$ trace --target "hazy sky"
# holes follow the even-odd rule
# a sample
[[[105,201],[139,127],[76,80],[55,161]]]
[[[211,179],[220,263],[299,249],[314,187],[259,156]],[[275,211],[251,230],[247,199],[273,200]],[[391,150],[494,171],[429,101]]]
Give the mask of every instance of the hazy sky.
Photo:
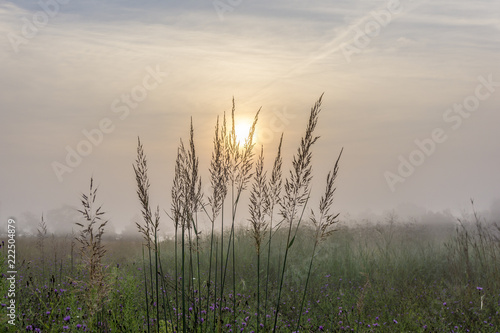
[[[180,137],[187,138],[191,116],[204,177],[209,163],[213,127],[217,116],[230,109],[233,95],[240,121],[250,118],[262,106],[257,141],[265,147],[269,167],[280,135],[284,131],[284,158],[287,169],[305,127],[309,109],[320,95],[325,92],[317,133],[321,137],[314,149],[314,196],[319,197],[327,173],[342,146],[344,150],[337,186],[336,208],[341,214],[385,210],[409,203],[433,210],[467,208],[469,198],[474,198],[479,207],[489,208],[500,195],[500,109],[500,1],[302,1],[221,0],[211,1],[136,1],[26,0],[1,2],[0,7],[0,220],[13,216],[20,219],[59,209],[65,205],[78,206],[80,193],[87,190],[91,175],[99,185],[100,200],[115,226],[127,224],[140,213],[132,165],[136,156],[137,136],[141,137],[149,160],[152,202],[168,210],[175,154]]]

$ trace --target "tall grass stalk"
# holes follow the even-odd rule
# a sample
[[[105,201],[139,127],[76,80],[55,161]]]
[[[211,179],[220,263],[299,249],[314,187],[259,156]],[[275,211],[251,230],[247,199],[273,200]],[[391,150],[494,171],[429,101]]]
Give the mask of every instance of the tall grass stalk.
[[[226,258],[226,262],[221,289],[221,293],[224,288],[226,274],[228,265],[227,264],[231,248],[232,246],[232,271],[233,293],[233,325],[235,322],[236,310],[236,270],[235,247],[235,222],[237,209],[240,198],[248,183],[252,176],[251,172],[253,165],[253,148],[255,144],[253,140],[260,109],[257,112],[255,116],[247,138],[246,138],[242,148],[240,150],[240,144],[236,137],[235,124],[235,104],[233,99],[233,103],[231,117],[232,123],[232,127],[228,137],[228,151],[230,155],[231,166],[231,172],[228,174],[231,181],[231,228],[228,245]]]
[[[146,264],[144,250],[145,244],[143,244],[142,247],[142,258],[143,268],[144,288],[146,304],[146,311],[147,329],[148,333],[150,332],[150,327],[149,323],[150,319],[149,310],[149,298],[148,294],[147,275]]]
[[[187,332],[186,321],[186,295],[185,282],[186,278],[185,271],[185,235],[186,227],[185,223],[182,223],[181,228],[181,282],[182,304],[182,328],[183,332]]]
[[[217,290],[218,272],[219,270],[217,269],[218,265],[218,257],[219,259],[218,252],[218,237],[216,237],[215,240],[215,276],[214,281],[215,279],[214,288],[214,300],[213,307],[214,305],[213,316],[212,331],[216,332],[216,327],[217,321],[216,323],[217,314],[216,307],[218,302],[217,301],[217,294],[218,296]]]
[[[187,315],[186,310],[186,302],[190,299],[195,303],[194,285],[192,281],[194,276],[193,259],[193,253],[192,228],[194,228],[195,236],[199,236],[196,226],[196,213],[202,206],[201,180],[198,174],[198,159],[196,153],[194,142],[194,128],[191,120],[190,133],[189,150],[185,147],[181,138],[175,168],[174,183],[172,187],[172,218],[176,227],[176,253],[177,251],[177,229],[180,222],[181,230],[181,270],[180,274],[181,282],[182,331],[186,332],[188,328],[186,320]],[[186,272],[186,251],[188,251],[189,259]],[[196,314],[193,323],[193,330],[197,325]],[[186,287],[186,278],[190,279]],[[179,278],[176,271],[176,280]],[[199,256],[198,258],[198,268],[199,266]]]
[[[257,258],[257,283],[256,330],[259,333],[260,325],[260,265],[261,245],[268,225],[265,219],[265,208],[270,206],[268,188],[266,180],[266,172],[263,171],[264,162],[263,147],[261,147],[261,151],[256,164],[254,179],[250,195],[250,205],[249,207],[250,221],[252,228],[252,233],[255,243]]]
[[[267,262],[266,273],[265,292],[264,313],[267,314],[269,283],[271,253],[271,249],[273,233],[274,206],[280,203],[280,199],[282,184],[282,170],[281,172],[282,165],[281,148],[283,139],[283,135],[282,133],[280,140],[270,179],[268,185],[268,200],[264,201],[266,205],[264,209],[269,218],[269,231],[268,244]],[[264,328],[267,328],[267,315],[264,318]]]
[[[221,231],[220,254],[220,277],[219,275],[220,282],[220,299],[218,321],[218,331],[222,330],[221,329],[222,323],[222,307],[224,287],[224,273],[225,269],[224,262],[224,208],[224,200],[222,200],[221,213]],[[226,169],[226,192],[225,196],[227,196],[227,186],[229,180],[229,176],[231,171],[230,164],[231,166],[231,155],[229,149],[229,138],[227,128],[226,115],[224,112],[223,118],[223,122],[221,130],[221,142],[224,146],[224,158],[223,162]]]
[[[208,200],[211,210],[210,215],[207,211],[211,224],[209,262],[209,267],[207,285],[207,302],[206,311],[208,316],[210,301],[210,293],[212,285],[211,276],[212,268],[214,237],[214,226],[217,218],[223,209],[225,200],[227,193],[227,189],[228,173],[225,142],[226,133],[225,132],[225,116],[221,131],[219,128],[219,117],[217,117],[213,142],[213,151],[209,170],[212,193]],[[215,265],[216,269],[214,288],[214,307],[217,302],[217,261]],[[217,260],[217,242],[215,254]],[[215,324],[215,316],[214,318],[214,326]],[[214,316],[216,311],[214,310]]]
[[[174,226],[174,271],[175,277],[174,281],[175,301],[175,305],[176,313],[175,317],[176,323],[176,329],[179,329],[179,285],[178,278],[179,280],[178,263],[178,240],[179,226],[182,222],[183,197],[182,197],[184,192],[182,179],[183,175],[183,169],[184,157],[181,153],[180,147],[178,148],[174,172],[174,178],[171,193],[172,200],[171,207],[171,216]]]
[[[167,278],[164,273],[163,268],[163,266],[161,262],[161,251],[159,251],[159,255],[157,256],[160,258],[159,263],[160,273],[162,278],[161,283],[162,281],[162,294],[163,304],[164,316],[166,325],[168,321],[169,319],[172,326],[174,322],[173,318],[172,309],[170,301],[169,294],[167,287]],[[167,308],[168,310],[168,320],[167,319]],[[162,248],[160,246],[159,250]]]
[[[193,223],[195,233],[196,247],[197,274],[198,289],[197,295],[198,297],[197,316],[201,323],[202,315],[202,299],[201,282],[200,261],[200,250],[201,252],[199,241],[201,232],[198,231],[198,216],[196,212],[195,218],[194,225]],[[196,211],[197,211],[198,207],[195,207]]]
[[[102,205],[95,209],[94,205],[96,198],[97,188],[93,188],[93,179],[91,177],[89,195],[82,194],[81,199],[82,209],[77,211],[83,215],[85,220],[85,224],[77,222],[76,225],[81,228],[77,240],[80,244],[80,250],[81,256],[86,272],[86,291],[83,296],[84,302],[88,308],[89,316],[92,322],[92,317],[102,309],[109,290],[102,262],[106,250],[102,242],[102,237],[104,233],[104,229],[108,221],[102,219],[105,213],[102,210]]]
[[[144,226],[136,222],[136,224],[146,243],[145,244],[148,250],[150,281],[152,305],[156,295],[156,328],[159,332],[159,291],[158,268],[158,239],[159,223],[160,219],[159,214],[159,208],[157,208],[154,219],[152,213],[150,206],[149,189],[150,185],[147,173],[147,159],[142,145],[139,138],[138,139],[137,156],[136,163],[133,167],[135,173],[137,185],[137,192],[141,206],[141,210],[144,221]],[[154,253],[155,270],[154,274],[157,279],[153,279],[152,250]],[[150,320],[148,317],[148,329],[149,331]],[[153,284],[155,280],[156,288]],[[146,298],[146,302],[148,302],[148,298]]]
[[[197,228],[197,213],[202,205],[201,179],[198,172],[199,163],[195,148],[194,137],[194,129],[192,119],[191,120],[190,131],[189,150],[187,153],[187,169],[185,170],[186,182],[189,190],[188,195],[188,199],[186,202],[188,220],[186,224],[188,227],[189,243],[191,271],[190,278],[190,283],[192,283],[194,275],[192,250],[193,251],[194,246],[191,237],[191,231],[194,231],[197,244],[198,242],[199,234]],[[195,314],[193,324],[194,322],[194,328],[197,328],[198,322],[196,306],[196,299],[194,289],[194,282],[192,288],[192,300],[194,308],[193,311]],[[198,270],[198,282],[200,281],[199,268],[199,249],[196,245],[197,264]],[[202,314],[198,305],[198,311],[200,315]],[[199,296],[200,289],[198,289],[198,294]]]
[[[334,195],[336,188],[334,187],[334,183],[337,177],[339,168],[339,163],[343,150],[342,149],[335,163],[333,170],[330,171],[327,176],[326,186],[324,195],[321,197],[319,205],[319,215],[317,218],[313,211],[311,219],[315,228],[315,239],[312,254],[309,265],[306,281],[299,311],[299,318],[298,316],[296,331],[299,330],[301,318],[308,286],[314,259],[316,255],[316,250],[319,243],[324,240],[334,232],[332,228],[338,221],[337,219],[340,214],[334,214],[330,212],[331,206],[333,205]]]
[[[297,153],[293,158],[292,165],[289,176],[285,181],[285,194],[281,206],[281,213],[288,228],[287,239],[285,246],[285,251],[283,260],[282,269],[279,285],[275,316],[274,321],[273,330],[276,330],[281,300],[284,279],[286,270],[286,266],[289,250],[295,240],[295,236],[291,238],[293,228],[294,220],[297,214],[297,210],[302,206],[305,208],[309,195],[312,178],[312,153],[311,149],[313,145],[319,137],[312,135],[317,124],[323,93],[311,109],[305,135],[302,138]],[[297,222],[296,230],[298,230],[301,220]]]
[[[159,298],[159,291],[160,287],[159,280],[159,251],[158,236],[160,216],[159,213],[159,206],[157,206],[153,227],[154,229],[154,247],[155,263],[155,267],[156,299],[156,319],[157,329],[159,332],[160,316],[159,310],[160,305]]]

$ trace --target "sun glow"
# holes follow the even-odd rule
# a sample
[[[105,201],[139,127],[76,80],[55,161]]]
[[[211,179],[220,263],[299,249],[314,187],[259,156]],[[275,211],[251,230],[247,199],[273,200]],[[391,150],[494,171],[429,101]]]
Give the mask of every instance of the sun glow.
[[[251,128],[252,124],[253,123],[245,119],[241,119],[241,120],[235,122],[235,129],[236,141],[241,144],[244,144],[249,135],[249,132]],[[254,136],[255,138],[255,134],[254,132]]]

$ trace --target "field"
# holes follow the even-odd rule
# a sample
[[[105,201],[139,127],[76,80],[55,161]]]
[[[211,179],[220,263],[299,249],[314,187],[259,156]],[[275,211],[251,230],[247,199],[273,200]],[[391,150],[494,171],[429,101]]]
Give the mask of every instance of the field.
[[[459,229],[458,233],[452,226],[387,225],[342,229],[322,245],[315,259],[300,325],[301,332],[332,331],[387,332],[495,332],[500,325],[500,311],[498,247],[482,229]],[[15,325],[22,331],[63,332],[93,331],[134,332],[148,331],[147,325],[149,316],[150,332],[156,332],[156,309],[160,311],[159,321],[160,331],[171,332],[182,315],[174,310],[176,305],[173,261],[174,241],[163,241],[160,246],[164,280],[160,285],[160,306],[156,307],[155,298],[148,286],[150,304],[146,304],[144,266],[141,249],[141,240],[106,240],[102,242],[108,250],[104,258],[107,292],[100,309],[92,313],[92,304],[87,304],[87,284],[75,282],[87,280],[75,250],[73,262],[71,255],[71,238],[56,237],[45,239],[43,258],[36,245],[37,239],[24,238],[18,240],[21,265],[18,276],[18,318]],[[229,274],[222,302],[218,296],[216,302],[207,282],[208,258],[201,252],[199,281],[196,277],[187,289],[188,331],[216,331],[219,318],[224,324],[220,331],[256,332],[256,268],[255,248],[249,232],[241,231],[236,233],[236,294],[232,291],[233,281]],[[295,331],[298,314],[314,237],[312,231],[304,229],[294,245],[286,275],[277,331]],[[271,255],[269,283],[260,285],[262,293],[260,323],[265,325],[260,331],[270,331],[275,309],[280,255]],[[275,240],[277,249],[286,241],[286,234],[277,234]],[[199,245],[201,249],[209,248],[210,239],[202,239]],[[2,326],[7,328],[5,313],[2,309]],[[6,284],[2,283],[2,295],[6,295]],[[266,285],[270,289],[265,299]],[[4,259],[5,249],[4,245],[1,250]],[[194,275],[198,277],[198,270],[194,268]],[[263,268],[262,277],[268,272]],[[147,286],[151,281],[147,275]]]
[[[258,118],[258,112],[245,143],[240,145],[235,135],[234,106],[230,121],[217,119],[210,171],[211,193],[203,195],[192,126],[188,144],[180,143],[173,182],[171,208],[164,211],[171,221],[164,222],[160,208],[150,207],[148,170],[145,150],[139,139],[134,168],[143,220],[137,223],[138,238],[116,239],[106,233],[106,216],[103,206],[98,206],[98,192],[91,178],[89,190],[81,195],[81,222],[76,225],[78,232],[72,235],[49,235],[46,221],[41,219],[36,236],[16,238],[16,325],[9,324],[8,309],[7,242],[3,242],[0,251],[2,308],[0,325],[5,332],[266,332],[274,331],[285,332],[496,332],[500,325],[500,225],[484,220],[473,211],[470,217],[450,223],[423,224],[400,221],[393,215],[382,222],[342,223],[334,206],[335,181],[339,172],[342,149],[326,179],[324,192],[315,208],[309,205],[312,174],[312,147],[318,138],[314,135],[321,104],[321,97],[312,108],[305,133],[293,158],[291,172],[282,173],[281,140],[269,175],[265,170],[262,149],[256,157],[252,138]],[[176,231],[171,239],[161,238],[161,223],[172,223]],[[236,224],[236,211],[248,213],[248,229]],[[201,232],[201,216],[208,220],[209,228]],[[248,194],[247,207],[241,201],[243,191]]]

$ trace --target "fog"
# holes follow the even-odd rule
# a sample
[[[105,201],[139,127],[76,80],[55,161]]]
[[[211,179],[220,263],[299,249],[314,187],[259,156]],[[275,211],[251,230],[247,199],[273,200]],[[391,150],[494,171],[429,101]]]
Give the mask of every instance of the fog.
[[[148,158],[152,205],[168,212],[176,151],[181,137],[187,139],[192,116],[201,174],[206,187],[213,132],[217,116],[230,111],[235,97],[237,120],[251,117],[261,106],[256,149],[264,145],[266,169],[271,165],[280,135],[284,132],[283,158],[286,171],[300,141],[311,105],[325,92],[317,132],[321,137],[313,150],[314,178],[310,208],[317,204],[327,175],[340,149],[344,148],[334,205],[343,221],[377,221],[393,210],[402,220],[449,221],[469,210],[472,197],[478,210],[491,220],[499,218],[500,158],[498,126],[500,119],[500,68],[497,61],[500,50],[500,3],[496,1],[455,2],[443,1],[260,1],[170,2],[26,0],[0,3],[0,143],[0,217],[3,229],[9,216],[17,219],[24,233],[33,233],[43,213],[51,232],[72,233],[81,195],[87,191],[91,176],[99,187],[98,198],[109,219],[109,232],[129,232],[141,218],[133,170],[138,136],[143,143]],[[242,205],[237,221],[245,226],[247,208]],[[172,224],[163,212],[161,228],[167,232]]]

